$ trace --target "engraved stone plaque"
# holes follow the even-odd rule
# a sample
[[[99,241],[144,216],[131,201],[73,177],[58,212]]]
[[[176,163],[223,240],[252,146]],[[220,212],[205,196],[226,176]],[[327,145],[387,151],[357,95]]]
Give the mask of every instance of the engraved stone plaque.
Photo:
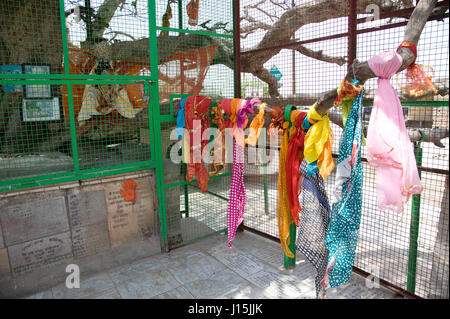
[[[57,233],[61,233],[69,229],[68,220],[66,210],[65,197],[57,197],[34,201],[23,204],[15,205],[7,207],[5,213],[0,214],[1,223],[2,223],[6,246],[8,246]]]
[[[108,215],[108,225],[110,233],[111,243],[111,247],[117,247],[141,240],[145,237],[150,237],[154,232],[154,217],[153,194],[150,181],[150,177],[135,178],[134,180],[137,184],[136,193],[136,202],[134,203],[125,200],[120,193],[123,181],[109,183],[105,185],[106,198]]]
[[[74,255],[76,258],[80,258],[93,255],[109,249],[110,245],[109,240],[108,229],[106,221],[99,223],[90,225],[74,229],[72,229],[72,238]]]
[[[106,221],[106,204],[105,191],[102,189],[88,189],[79,193],[68,195],[68,201],[70,221],[73,228],[84,226]]]
[[[283,276],[277,273],[273,273],[268,271],[263,270],[246,278],[250,282],[259,287],[264,289],[267,294],[281,298],[285,297],[292,298],[299,298],[302,292],[292,281],[287,278],[283,280]]]
[[[235,254],[225,254],[216,256],[217,259],[236,272],[242,276],[246,277],[250,275],[258,272],[264,268],[263,264],[257,260],[253,260],[242,253]]]
[[[50,236],[26,242],[8,247],[9,255],[11,263],[13,277],[16,277],[33,271],[39,268],[46,268],[64,262],[68,262],[73,258],[70,235],[70,231],[64,233]]]

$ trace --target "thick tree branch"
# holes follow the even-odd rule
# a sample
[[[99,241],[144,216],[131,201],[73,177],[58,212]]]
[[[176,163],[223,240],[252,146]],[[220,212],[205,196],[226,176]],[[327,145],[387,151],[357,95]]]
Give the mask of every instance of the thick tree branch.
[[[323,50],[315,51],[305,47],[306,46],[300,45],[295,46],[291,49],[293,49],[300,53],[304,55],[315,59],[321,61],[329,63],[337,64],[337,65],[341,66],[346,63],[346,58],[344,57],[340,57],[330,56],[323,53]]]
[[[411,142],[417,142],[422,139],[423,142],[427,142],[432,143],[437,146],[441,148],[446,147],[442,144],[441,140],[445,138],[449,137],[449,129],[445,128],[408,128],[408,134],[410,138]],[[339,112],[330,112],[329,117],[330,121],[335,124],[342,128],[343,128],[342,114]],[[363,128],[365,136],[369,125],[366,122]],[[419,132],[422,131],[423,135],[423,140],[422,138],[422,134]]]
[[[405,30],[404,40],[412,42],[417,45],[419,39],[422,31],[429,17],[432,12],[437,0],[421,0],[412,13]],[[368,79],[376,77],[376,76],[370,68],[367,62],[360,63],[356,62],[354,65],[354,75],[363,85]],[[326,114],[333,105],[333,101],[337,96],[336,89],[331,93],[319,98],[316,109],[318,113],[322,115]],[[414,60],[414,55],[410,49],[406,48],[402,48],[397,52],[403,57],[403,63],[401,67],[396,73],[400,72],[408,67]],[[353,71],[350,69],[346,76],[347,80],[351,80],[353,76]]]
[[[109,26],[109,24],[119,6],[126,2],[126,0],[105,0],[100,6],[97,12],[95,20],[93,24],[93,36],[99,38],[103,37],[104,30]]]

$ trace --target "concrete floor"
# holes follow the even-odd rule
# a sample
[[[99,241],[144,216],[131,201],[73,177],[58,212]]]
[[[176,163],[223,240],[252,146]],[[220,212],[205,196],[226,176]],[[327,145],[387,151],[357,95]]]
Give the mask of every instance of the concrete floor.
[[[80,280],[80,288],[68,289],[62,284],[28,297],[35,299],[146,299],[151,298],[162,299],[210,299],[217,298],[286,299],[315,298],[314,278],[316,273],[313,267],[301,256],[297,256],[297,266],[291,270],[284,270],[282,250],[278,243],[246,231],[235,236],[232,249],[227,248],[227,236],[222,234],[212,236],[173,250],[168,253],[150,257]],[[366,279],[354,273],[351,280],[340,287],[328,290],[326,298],[349,299],[384,299],[402,298],[384,287],[370,288],[366,287]]]

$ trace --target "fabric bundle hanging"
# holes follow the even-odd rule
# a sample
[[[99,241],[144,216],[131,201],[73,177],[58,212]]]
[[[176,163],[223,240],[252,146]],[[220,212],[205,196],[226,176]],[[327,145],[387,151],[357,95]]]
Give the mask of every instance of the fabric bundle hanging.
[[[231,182],[227,212],[228,244],[229,248],[232,248],[232,241],[235,236],[236,230],[243,220],[244,210],[247,198],[244,183],[244,134],[243,130],[248,123],[247,113],[253,113],[253,105],[251,101],[240,99],[232,99],[229,104],[229,110],[228,107],[228,103],[221,104],[226,112],[229,114],[232,128],[233,142],[233,161],[232,182]]]
[[[328,249],[325,245],[325,239],[329,225],[330,213],[330,207],[322,176],[320,174],[316,174],[311,177],[307,177],[307,163],[305,160],[301,163],[299,172],[302,179],[302,191],[300,195],[300,201],[302,210],[295,247],[297,251],[304,255],[307,260],[313,265],[317,272],[315,279],[316,294],[318,297],[320,290],[320,280],[324,277],[326,269],[328,256]]]
[[[289,139],[286,163],[286,190],[291,214],[294,222],[297,227],[299,226],[299,216],[302,209],[299,203],[298,196],[300,194],[301,190],[302,179],[299,174],[299,169],[304,157],[303,155],[304,147],[304,142],[305,132],[302,125],[306,117],[306,112],[295,111],[291,111],[290,117],[290,121],[292,124],[289,134]]]
[[[214,161],[213,166],[214,170],[210,175],[217,175],[223,172],[225,164],[225,131],[226,125],[224,116],[224,112],[222,106],[222,101],[219,101],[216,106],[212,108],[211,112],[213,116],[212,123],[217,126],[217,130],[214,139],[213,143],[214,155]]]
[[[177,138],[182,138],[183,136],[184,129],[185,125],[185,110],[184,106],[187,98],[184,98],[180,100],[180,110],[178,110],[176,122],[176,134]]]
[[[198,23],[199,3],[200,0],[191,0],[186,6],[187,14],[189,18],[188,23],[188,24],[192,26],[196,26]]]
[[[433,68],[430,66],[426,66],[419,64],[415,63],[417,56],[417,49],[415,44],[409,41],[403,41],[397,49],[398,50],[403,47],[407,47],[413,52],[415,57],[413,62],[407,67],[405,76],[407,85],[400,88],[406,91],[409,95],[416,98],[427,94],[431,91],[433,93],[437,95],[438,91],[435,86],[431,81],[432,75],[428,76],[423,69],[427,69],[433,73]]]
[[[368,163],[376,169],[377,199],[378,207],[383,210],[388,209],[401,213],[404,205],[409,199],[412,194],[419,194],[423,190],[417,168],[413,150],[413,145],[409,138],[404,119],[401,104],[396,92],[390,83],[390,79],[402,65],[402,57],[394,51],[385,51],[371,58],[368,62],[369,66],[378,77],[378,88],[376,92],[368,128],[367,141]]]
[[[311,176],[317,172],[320,173],[324,180],[327,178],[334,168],[334,164],[331,152],[331,148],[333,141],[333,134],[330,125],[328,114],[322,116],[315,111],[316,103],[309,110],[307,115],[309,123],[313,124],[311,128],[308,131],[305,137],[304,156],[308,164],[307,170],[308,172],[307,176]]]
[[[335,108],[336,107],[342,104],[342,115],[343,125],[345,126],[347,118],[354,100],[362,90],[362,86],[356,78],[350,82],[345,78],[338,89],[338,95],[333,104]]]
[[[258,113],[254,118],[249,127],[250,133],[249,131],[249,135],[247,139],[245,139],[245,143],[254,146],[256,145],[260,135],[261,130],[264,125],[264,115],[265,109],[267,105],[266,103],[263,103],[259,106]],[[253,102],[256,103],[260,100]]]
[[[189,135],[185,139],[185,146],[187,142],[188,148],[185,148],[188,159],[186,177],[186,181],[192,181],[195,176],[197,179],[197,183],[203,193],[207,191],[209,178],[209,175],[202,159],[202,150],[207,147],[208,141],[206,140],[202,140],[202,136],[205,130],[209,129],[209,107],[212,101],[212,100],[204,96],[198,95],[194,95],[187,98],[184,105],[185,113],[185,125]]]
[[[288,104],[285,109],[283,115],[283,121],[281,129],[282,133],[282,137],[280,149],[278,178],[277,189],[277,218],[280,242],[285,255],[290,258],[294,258],[294,252],[289,249],[290,237],[290,226],[293,222],[293,218],[291,213],[287,189],[286,165],[289,143],[289,129],[290,123],[289,118],[290,112],[293,106]],[[275,115],[272,120],[275,121],[279,124],[280,114],[279,110],[272,108],[271,112]]]
[[[340,142],[335,185],[335,195],[328,230],[326,235],[325,244],[329,251],[329,253],[326,272],[320,284],[324,290],[330,287],[336,287],[348,281],[352,272],[352,268],[356,249],[361,217],[363,172],[361,158],[363,121],[362,120],[362,102],[364,91],[363,89],[354,101],[344,128],[342,137]]]

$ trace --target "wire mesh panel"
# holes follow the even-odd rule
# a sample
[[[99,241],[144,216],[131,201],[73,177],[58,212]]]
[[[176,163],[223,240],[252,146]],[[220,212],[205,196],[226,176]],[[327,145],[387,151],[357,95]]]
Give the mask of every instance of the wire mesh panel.
[[[6,189],[19,188],[102,175],[153,167],[153,147],[152,112],[149,108],[151,77],[150,69],[149,14],[146,1],[84,1],[45,0],[21,2],[15,1],[1,1],[0,8],[1,33],[0,38],[1,92],[0,161],[0,183]]]
[[[442,234],[448,234],[448,187],[448,104],[448,5],[438,3],[437,7],[424,28],[419,42],[417,63],[424,65],[423,69],[436,88],[434,92],[425,94],[407,88],[405,71],[393,76],[392,81],[402,103],[406,124],[415,146],[416,159],[424,189],[421,195],[414,196],[406,203],[402,214],[381,210],[377,207],[375,169],[368,165],[366,148],[362,153],[364,175],[362,217],[354,266],[418,296],[428,298],[448,298],[448,260],[448,240]],[[307,110],[323,93],[336,88],[347,73],[349,49],[351,36],[356,36],[356,56],[359,61],[366,61],[374,55],[386,50],[395,50],[403,40],[406,24],[413,9],[412,3],[398,1],[386,9],[382,3],[358,1],[356,27],[352,34],[348,33],[348,3],[323,4],[321,14],[315,11],[314,2],[302,1],[241,1],[241,66],[242,96],[249,98],[259,96],[271,105],[284,106],[291,103]],[[262,169],[263,165],[247,164],[246,173],[246,184],[250,197],[244,221],[246,226],[277,238],[278,232],[276,217],[278,165],[278,151],[274,150],[275,157],[269,159],[268,171]],[[370,79],[365,83],[364,112],[364,124],[366,133],[378,80]],[[337,158],[340,139],[342,135],[342,124],[337,120],[341,115],[340,109],[330,109],[330,117],[334,140],[332,148],[333,156]],[[335,170],[325,181],[326,190],[330,194],[334,191]],[[276,31],[285,31],[284,35],[276,36]]]
[[[169,248],[173,248],[214,233],[226,231],[226,216],[229,187],[231,183],[231,172],[228,167],[219,175],[213,175],[213,167],[208,163],[204,164],[210,176],[206,193],[201,191],[196,179],[190,182],[186,182],[186,164],[182,155],[183,141],[174,132],[181,99],[193,95],[201,94],[216,102],[224,98],[234,98],[234,63],[232,1],[161,1],[156,4],[156,15],[158,39],[158,54],[160,63],[158,67],[160,111],[162,117],[161,130],[161,147],[165,158],[163,163],[166,212]]]

